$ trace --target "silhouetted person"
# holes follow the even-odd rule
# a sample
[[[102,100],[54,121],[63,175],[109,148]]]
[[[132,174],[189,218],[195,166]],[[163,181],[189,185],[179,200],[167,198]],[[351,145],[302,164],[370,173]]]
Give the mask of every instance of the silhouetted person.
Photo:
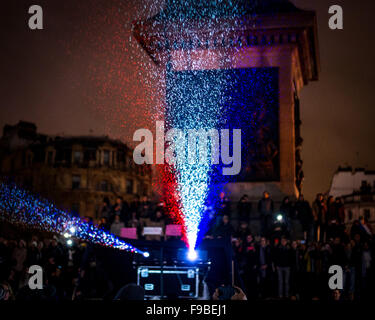
[[[274,205],[273,201],[270,196],[269,192],[265,191],[264,191],[262,199],[258,202],[258,211],[260,215],[261,221],[261,234],[264,236],[268,234],[271,220],[274,209]]]

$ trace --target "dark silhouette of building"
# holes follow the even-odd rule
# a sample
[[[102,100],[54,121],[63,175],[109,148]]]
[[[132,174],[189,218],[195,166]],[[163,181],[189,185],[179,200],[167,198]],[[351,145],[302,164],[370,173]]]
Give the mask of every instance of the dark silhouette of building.
[[[0,140],[0,174],[5,177],[10,178],[16,183],[53,201],[63,209],[69,210],[81,215],[95,217],[105,197],[113,203],[116,197],[120,196],[126,201],[130,202],[141,196],[151,196],[151,167],[146,165],[136,165],[132,158],[132,150],[125,144],[118,140],[111,139],[106,136],[99,137],[89,136],[78,136],[72,137],[50,136],[38,133],[36,125],[28,122],[20,121],[16,126],[4,125],[3,134]]]

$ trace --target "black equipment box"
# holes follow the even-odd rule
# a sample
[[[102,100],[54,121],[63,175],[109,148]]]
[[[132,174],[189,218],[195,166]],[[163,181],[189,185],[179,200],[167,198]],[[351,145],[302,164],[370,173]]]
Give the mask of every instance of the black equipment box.
[[[195,266],[139,266],[137,269],[137,284],[143,287],[145,291],[145,297],[154,297],[165,298],[171,296],[181,298],[198,298],[199,290],[199,268]]]

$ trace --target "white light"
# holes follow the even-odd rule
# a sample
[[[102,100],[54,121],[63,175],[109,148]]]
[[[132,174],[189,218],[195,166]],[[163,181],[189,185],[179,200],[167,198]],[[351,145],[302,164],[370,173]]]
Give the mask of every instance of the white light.
[[[283,216],[280,214],[279,215],[278,214],[276,218],[278,221],[282,221],[283,220]]]
[[[67,240],[67,245],[70,246],[73,244],[73,241],[70,239]]]
[[[74,234],[76,231],[77,230],[73,227],[72,226],[69,230],[71,234]]]
[[[197,252],[194,250],[189,250],[188,255],[188,259],[191,261],[193,261],[197,259]]]
[[[69,238],[71,236],[67,233],[63,233],[65,234],[63,235],[65,238]]]
[[[143,255],[146,259],[147,258],[150,256],[149,252],[144,252]]]

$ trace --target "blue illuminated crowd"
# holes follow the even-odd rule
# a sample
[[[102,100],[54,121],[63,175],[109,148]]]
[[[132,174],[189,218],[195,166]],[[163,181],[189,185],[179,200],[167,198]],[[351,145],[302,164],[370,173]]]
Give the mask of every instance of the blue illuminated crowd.
[[[236,203],[231,203],[224,193],[220,194],[216,202],[206,206],[206,214],[212,218],[210,227],[206,234],[205,239],[226,238],[232,242],[236,285],[242,288],[249,300],[256,299],[326,300],[333,299],[362,300],[374,298],[372,287],[375,283],[375,243],[371,228],[363,216],[348,229],[344,224],[345,214],[341,200],[319,194],[311,205],[301,195],[296,202],[285,198],[279,207],[275,205],[270,194],[266,191],[256,205],[245,195]],[[96,259],[90,252],[90,247],[85,241],[79,241],[70,246],[52,234],[35,233],[25,230],[18,230],[15,237],[10,237],[4,230],[0,230],[0,299],[28,300],[37,294],[27,287],[29,275],[26,268],[31,265],[40,265],[45,272],[44,281],[43,299],[60,300],[73,300],[99,298],[114,299],[116,292],[115,288]],[[85,219],[117,235],[124,226],[137,228],[139,237],[142,237],[142,226],[159,226],[163,228],[172,221],[165,215],[163,203],[153,203],[146,197],[137,202],[128,204],[119,197],[113,205],[105,198],[95,220],[86,216]],[[340,265],[344,271],[344,289],[333,291],[328,288],[329,269],[330,265]],[[155,236],[151,239],[146,236],[145,240],[165,240],[162,236]]]

